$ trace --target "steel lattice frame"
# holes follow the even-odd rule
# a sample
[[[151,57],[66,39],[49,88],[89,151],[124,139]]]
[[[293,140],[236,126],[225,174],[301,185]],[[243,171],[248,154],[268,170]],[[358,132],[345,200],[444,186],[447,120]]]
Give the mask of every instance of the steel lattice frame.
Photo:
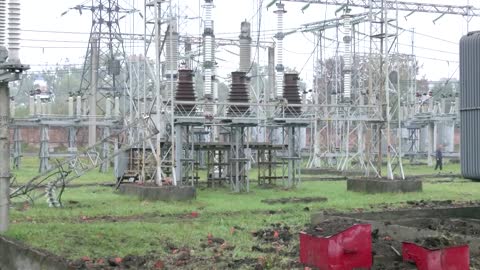
[[[97,108],[104,112],[104,102],[107,97],[121,96],[128,80],[128,68],[125,64],[126,58],[123,40],[119,24],[122,14],[135,12],[135,10],[125,9],[120,6],[118,0],[92,0],[92,5],[81,5],[74,8],[80,11],[92,11],[92,23],[87,51],[85,58],[81,81],[78,95],[85,97],[91,95],[90,90],[94,84],[100,94],[97,98]],[[91,74],[94,68],[98,70],[98,81],[92,83],[92,78]],[[98,66],[92,68],[92,59],[98,58]],[[94,111],[91,107],[89,111]]]

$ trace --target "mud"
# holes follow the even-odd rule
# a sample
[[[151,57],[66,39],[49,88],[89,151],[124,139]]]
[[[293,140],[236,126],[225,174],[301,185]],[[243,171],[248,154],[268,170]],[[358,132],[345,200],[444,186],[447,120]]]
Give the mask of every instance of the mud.
[[[291,241],[293,237],[293,234],[290,227],[287,225],[279,223],[275,224],[271,224],[271,226],[267,228],[261,229],[252,233],[253,236],[258,240],[265,242],[278,242],[287,243]]]
[[[461,219],[439,218],[418,218],[416,219],[406,219],[395,222],[396,224],[411,227],[415,227],[421,229],[425,229],[438,231],[442,231],[459,234],[474,236],[480,236],[480,220],[470,219]]]
[[[455,241],[452,239],[450,239],[445,236],[442,236],[438,237],[427,237],[415,240],[415,243],[425,248],[430,249],[441,249],[443,248],[456,246],[466,244],[464,243],[459,243]]]
[[[433,208],[452,207],[480,206],[480,201],[465,201],[443,200],[422,200],[418,201],[408,201],[396,203],[376,204],[370,205],[370,208],[380,208],[384,210],[410,209],[429,209]]]
[[[317,236],[322,237],[327,237],[341,232],[356,224],[359,224],[360,222],[354,220],[348,219],[340,219],[334,218],[332,219],[328,219],[321,223],[313,226],[306,227],[303,231],[308,234]]]
[[[293,203],[304,203],[319,202],[323,202],[327,201],[327,198],[323,197],[304,197],[300,198],[296,197],[289,197],[289,198],[269,199],[260,201],[263,203],[272,204],[282,203],[280,204]]]

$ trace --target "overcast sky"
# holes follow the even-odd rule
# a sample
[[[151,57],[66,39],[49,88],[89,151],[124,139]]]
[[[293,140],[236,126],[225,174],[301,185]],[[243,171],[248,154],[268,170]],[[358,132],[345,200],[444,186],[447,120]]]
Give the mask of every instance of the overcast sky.
[[[73,6],[84,3],[90,4],[92,1],[78,0],[22,0],[22,62],[29,64],[36,70],[58,63],[82,64],[91,25],[91,16],[87,10],[82,15],[73,10],[61,17],[61,14]],[[400,12],[399,25],[405,29],[415,29],[414,51],[423,67],[420,71],[420,76],[425,75],[433,81],[441,78],[458,77],[458,42],[462,35],[467,33],[467,19],[460,16],[446,15],[433,24],[433,20],[439,15],[434,14],[416,13],[405,19],[406,12]],[[247,20],[252,22],[254,31],[258,29],[257,22],[261,14],[260,40],[273,42],[276,25],[276,18],[273,7],[268,10],[264,7],[271,1],[267,0],[214,0],[215,33],[217,37],[238,39],[241,21]],[[301,77],[311,86],[313,68],[312,53],[314,46],[313,34],[292,34],[285,39],[285,65],[301,72]],[[302,4],[285,2],[287,12],[285,16],[285,29],[291,29],[305,23],[335,18],[335,11],[338,7],[312,4],[304,13],[301,12]],[[178,5],[183,19],[180,24],[180,34],[184,35],[199,36],[200,21],[194,17],[203,16],[203,11],[199,6],[204,0],[174,0]],[[218,74],[222,77],[238,68],[238,59],[233,53],[239,52],[237,47],[223,47],[219,49],[218,57],[225,61],[219,61]],[[143,33],[142,20],[137,16],[122,21],[121,28],[126,32]],[[412,53],[412,33],[407,31],[400,34],[400,53]],[[127,8],[143,9],[143,0],[119,0],[120,4]],[[144,45],[138,42],[127,42],[126,48],[128,53],[141,53]],[[433,2],[446,4],[467,5],[468,0],[447,1],[443,0],[427,1],[417,0],[417,2]],[[329,42],[324,52],[328,55],[335,55],[335,42]],[[266,50],[260,48],[260,64],[267,64]],[[475,18],[470,21],[470,31],[478,30],[479,20]],[[328,38],[337,39],[335,30],[328,30],[326,34]],[[264,8],[257,12],[258,1],[263,2]],[[361,9],[353,9],[352,14],[365,12]],[[394,17],[395,13],[391,12],[389,17]],[[340,32],[339,41],[343,37]],[[256,32],[252,37],[256,39]]]

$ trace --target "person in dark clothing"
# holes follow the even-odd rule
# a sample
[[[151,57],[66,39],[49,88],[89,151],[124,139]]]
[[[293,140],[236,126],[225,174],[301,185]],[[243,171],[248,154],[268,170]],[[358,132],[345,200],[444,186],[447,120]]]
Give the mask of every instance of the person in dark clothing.
[[[435,170],[440,169],[440,172],[443,168],[443,155],[441,147],[441,145],[440,144],[437,148],[436,153],[436,163]]]

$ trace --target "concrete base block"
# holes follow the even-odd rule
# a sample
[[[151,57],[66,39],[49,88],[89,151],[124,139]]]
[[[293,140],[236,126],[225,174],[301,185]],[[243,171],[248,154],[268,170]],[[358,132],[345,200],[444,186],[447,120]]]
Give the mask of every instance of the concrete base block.
[[[59,270],[70,269],[67,261],[45,251],[34,249],[16,241],[0,236],[0,269],[18,269],[41,270],[47,269],[52,270]]]
[[[126,195],[130,195],[137,196],[141,200],[164,201],[187,201],[192,200],[196,198],[196,191],[195,187],[187,186],[178,187],[174,186],[145,186],[133,184],[122,184],[119,188],[119,192]]]
[[[356,177],[363,175],[364,173],[360,171],[340,171],[335,169],[329,168],[302,168],[301,171],[302,175],[334,175],[353,176],[358,176]]]
[[[384,193],[415,192],[421,192],[423,189],[422,185],[422,181],[416,180],[396,180],[374,179],[347,179],[347,190],[350,191],[366,193],[371,194],[380,193]]]

